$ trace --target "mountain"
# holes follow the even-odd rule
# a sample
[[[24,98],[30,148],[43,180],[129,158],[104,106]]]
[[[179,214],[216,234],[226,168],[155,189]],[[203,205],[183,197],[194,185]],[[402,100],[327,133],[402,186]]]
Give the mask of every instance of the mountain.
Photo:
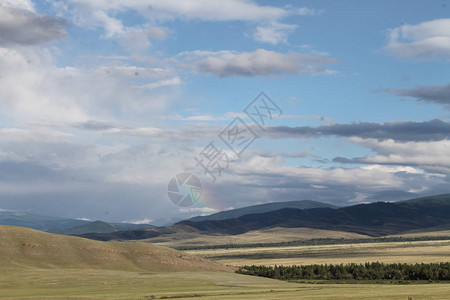
[[[251,206],[235,209],[220,212],[206,216],[197,216],[190,219],[189,220],[194,222],[208,220],[222,220],[236,218],[249,214],[255,214],[264,213],[272,211],[279,210],[285,208],[307,209],[318,208],[336,208],[338,207],[329,204],[316,201],[308,200],[302,200],[298,201],[276,202]]]
[[[5,225],[25,227],[43,231],[46,231],[53,228],[66,228],[83,225],[89,223],[88,221],[73,219],[52,217],[42,216],[23,212],[13,211],[4,211],[0,210],[0,225]]]
[[[148,224],[116,223],[109,223],[101,221],[90,221],[66,218],[63,218],[44,216],[17,211],[0,210],[0,225],[7,225],[12,226],[25,227],[48,232],[68,235],[73,234],[100,233],[106,233],[129,230],[139,230],[151,228],[155,228],[155,226]]]
[[[417,198],[403,201],[396,203],[413,203],[419,205],[429,205],[433,206],[438,205],[445,205],[449,200],[450,202],[450,194],[442,194],[440,195],[436,195],[424,197]]]
[[[148,229],[135,229],[133,230],[128,230],[109,232],[101,233],[103,232],[88,232],[80,234],[72,234],[80,237],[92,239],[101,241],[122,240],[141,240],[145,239],[154,238],[159,236],[162,234],[158,230]]]
[[[156,227],[151,225],[145,224],[139,224],[117,223],[109,223],[101,221],[88,222],[89,223],[67,228],[57,228],[48,230],[48,232],[53,233],[71,235],[81,235],[89,233],[110,233],[120,231],[138,230],[141,229],[153,228]]]
[[[418,231],[441,230],[450,229],[450,195],[439,195],[398,202],[379,202],[368,204],[361,204],[338,208],[324,207],[304,209],[292,208],[284,208],[267,212],[242,215],[235,218],[211,220],[199,220],[195,218],[183,221],[171,226],[140,230],[121,231],[109,233],[96,233],[84,234],[80,236],[97,240],[142,240],[146,239],[150,242],[172,244],[182,244],[185,240],[194,245],[203,241],[209,236],[220,237],[230,237],[250,232],[268,232],[272,229],[282,233],[282,228],[289,228],[326,230],[327,232],[360,234],[366,236],[379,236],[402,233],[413,230]],[[273,205],[256,205],[256,212],[259,208],[263,211],[268,207],[273,209],[277,205],[285,205],[286,202]],[[224,214],[219,213],[206,217],[221,218]],[[253,207],[236,210],[238,214]],[[235,210],[222,212],[226,215],[235,213]],[[299,201],[303,206],[309,202]],[[308,204],[317,205],[316,201]],[[290,240],[295,239],[291,235]]]
[[[177,223],[184,226],[188,226],[207,234],[241,234],[249,231],[277,227],[295,228],[302,227],[337,230],[377,236],[400,233],[405,231],[432,228],[443,228],[450,227],[450,197],[440,196],[435,198],[429,197],[403,202],[393,203],[380,202],[368,204],[362,204],[335,209],[327,208],[299,209],[287,208],[266,213],[244,215],[237,218],[222,220],[208,220],[195,222],[190,220]]]
[[[47,233],[27,228],[8,226],[0,226],[0,266],[2,270],[39,268],[46,269],[92,269],[109,270],[159,272],[182,271],[197,271],[201,270],[216,271],[233,271],[234,268],[200,258],[191,256],[166,247],[153,245],[149,243],[127,242],[101,242],[80,238]]]

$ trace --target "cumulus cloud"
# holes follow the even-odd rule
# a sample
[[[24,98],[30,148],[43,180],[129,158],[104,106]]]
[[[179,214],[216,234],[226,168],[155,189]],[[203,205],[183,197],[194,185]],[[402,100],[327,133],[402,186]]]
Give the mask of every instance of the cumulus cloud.
[[[389,89],[381,90],[380,92],[390,93],[398,96],[415,98],[419,101],[430,103],[434,103],[446,105],[450,105],[450,84],[445,85],[427,86],[420,86],[416,88],[408,89]]]
[[[410,194],[401,194],[400,190],[409,191],[426,190],[446,181],[441,177],[432,176],[408,166],[401,168],[397,166],[341,168],[319,168],[297,167],[286,165],[285,158],[296,157],[315,157],[311,152],[287,152],[275,153],[264,151],[246,151],[238,162],[233,162],[228,171],[213,185],[209,184],[209,180],[193,162],[193,153],[199,153],[201,146],[193,150],[183,141],[183,146],[171,150],[167,141],[180,141],[187,132],[179,132],[167,137],[167,132],[155,129],[135,129],[134,135],[140,133],[151,140],[133,145],[114,142],[121,140],[119,135],[107,135],[110,146],[81,143],[74,137],[62,135],[56,132],[45,132],[38,136],[35,131],[26,132],[14,130],[0,132],[0,195],[2,199],[2,207],[19,210],[30,209],[35,212],[72,217],[83,216],[93,219],[118,220],[157,219],[161,217],[188,217],[199,213],[203,207],[181,212],[172,206],[166,195],[167,182],[177,173],[185,171],[197,174],[208,192],[201,198],[207,203],[216,203],[211,208],[239,207],[267,201],[304,199],[309,198],[340,204],[356,197],[355,192],[365,194],[365,201],[385,190],[385,196],[394,195],[393,201]],[[104,135],[114,124],[90,121],[83,124],[83,128]],[[197,130],[191,129],[191,142],[203,130],[210,135],[208,139],[214,138],[218,131],[201,125]],[[166,137],[163,143],[158,143],[152,136]],[[132,134],[124,129],[123,134]],[[386,153],[395,149],[386,149]],[[28,138],[35,135],[35,139]]]
[[[399,170],[411,172],[413,166],[432,172],[450,174],[450,159],[448,154],[450,149],[450,140],[433,141],[423,142],[400,142],[392,140],[387,140],[381,141],[374,139],[365,139],[353,137],[348,139],[354,143],[369,148],[378,154],[375,155],[349,159],[341,158],[336,158],[335,161],[343,163],[375,164],[380,165],[395,165],[408,166]]]
[[[244,186],[251,190],[249,197],[255,198],[259,196],[262,199],[273,197],[272,199],[304,199],[310,197],[326,201],[343,204],[348,200],[355,198],[357,193],[365,194],[368,201],[375,199],[380,192],[387,192],[384,198],[390,195],[397,195],[389,200],[397,200],[420,190],[422,192],[433,186],[437,186],[445,183],[445,176],[430,175],[415,168],[392,166],[366,166],[350,168],[320,168],[294,167],[286,165],[281,157],[254,156],[240,161],[239,164],[233,165],[232,174],[223,178],[228,181],[235,176],[236,183],[226,196],[240,191]],[[258,194],[257,186],[264,195]]]
[[[450,59],[450,19],[437,19],[414,25],[406,24],[389,30],[389,42],[385,49],[391,54],[399,57],[411,59]]]
[[[167,90],[163,93],[158,92],[158,88],[179,85],[181,80],[171,68],[159,67],[140,67],[115,63],[87,68],[61,67],[55,66],[53,53],[47,49],[22,49],[0,48],[0,67],[3,71],[0,83],[0,107],[3,112],[8,112],[8,117],[18,121],[26,120],[27,123],[55,123],[68,124],[84,122],[93,119],[114,119],[119,113],[124,117],[128,114],[136,115],[141,114],[153,115],[163,110],[172,103],[166,99],[171,93]]]
[[[289,74],[331,74],[335,72],[325,68],[324,65],[335,63],[336,60],[325,56],[309,54],[291,53],[281,53],[260,49],[253,52],[246,52],[238,53],[231,51],[224,50],[216,52],[207,52],[195,51],[188,54],[183,54],[188,56],[188,60],[194,61],[195,66],[202,72],[209,73],[219,77],[238,76],[244,76],[248,77],[257,76],[265,76]]]
[[[36,45],[60,39],[66,35],[66,24],[62,19],[58,19],[47,15],[38,14],[34,10],[31,2],[27,1],[19,1],[15,2],[11,1],[5,1],[0,4],[0,46],[25,45]]]

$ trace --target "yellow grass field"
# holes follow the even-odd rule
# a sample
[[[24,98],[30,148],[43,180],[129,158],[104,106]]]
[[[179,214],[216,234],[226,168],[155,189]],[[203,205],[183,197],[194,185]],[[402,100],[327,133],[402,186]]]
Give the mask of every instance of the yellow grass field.
[[[148,299],[180,299],[223,300],[227,299],[290,300],[323,300],[327,299],[342,300],[352,299],[359,300],[363,299],[372,300],[378,299],[389,300],[406,300],[409,296],[416,300],[424,299],[431,300],[450,299],[450,284],[410,284],[406,285],[370,284],[308,284],[292,283],[264,278],[221,272],[179,272],[161,273],[114,271],[109,270],[33,269],[0,274],[0,299],[43,300],[82,299],[86,300],[103,299],[143,300]]]
[[[279,265],[287,265],[326,264],[378,262],[391,263],[417,263],[446,262],[450,261],[450,240],[443,241],[426,241],[352,244],[334,245],[300,246],[282,247],[245,248],[239,249],[194,250],[184,251],[189,254],[215,260],[223,263],[237,266],[246,265],[266,265],[270,266]]]
[[[184,228],[180,227],[181,231],[171,234],[165,234],[161,236],[145,240],[143,241],[170,247],[190,246],[209,245],[238,244],[247,243],[266,243],[283,242],[297,240],[306,240],[320,238],[342,238],[346,239],[357,238],[370,238],[369,236],[355,233],[339,231],[305,228],[284,228],[278,227],[267,229],[252,231],[236,235],[204,235],[190,228],[183,231]]]
[[[403,299],[450,299],[450,283],[413,283],[402,285],[357,283],[353,284],[319,283],[310,282],[306,283],[288,282],[233,273],[234,268],[218,264],[223,261],[237,265],[244,264],[306,263],[367,261],[381,257],[392,259],[407,259],[411,262],[426,261],[432,259],[436,261],[447,261],[450,250],[450,241],[399,243],[382,243],[294,247],[191,251],[181,252],[160,246],[137,242],[128,243],[112,242],[101,242],[72,237],[50,234],[18,227],[0,226],[0,299],[42,300],[83,299],[135,300],[154,299],[251,299],[266,300],[295,299],[310,300],[333,299],[337,300],[358,299],[374,300],[379,299],[394,300]],[[213,258],[216,262],[206,260],[198,256]],[[238,258],[246,255],[257,258]]]

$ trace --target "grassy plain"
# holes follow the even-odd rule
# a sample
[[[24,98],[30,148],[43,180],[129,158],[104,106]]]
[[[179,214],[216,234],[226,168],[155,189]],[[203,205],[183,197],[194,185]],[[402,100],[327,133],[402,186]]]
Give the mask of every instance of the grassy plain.
[[[85,270],[33,269],[0,273],[0,299],[15,299],[32,300],[52,299],[56,300],[67,299],[199,299],[258,299],[262,300],[277,299],[302,299],[306,300],[313,299],[368,299],[372,300],[377,299],[394,300],[405,299],[409,296],[415,299],[450,299],[450,284],[410,284],[406,285],[350,284],[321,284],[293,283],[223,272],[181,272],[159,273],[94,270],[90,269]]]
[[[235,244],[252,243],[268,243],[283,242],[297,240],[305,240],[321,238],[333,238],[337,239],[342,238],[346,239],[357,238],[369,238],[369,236],[355,233],[339,231],[328,230],[308,228],[287,228],[277,227],[266,229],[251,231],[242,234],[234,235],[209,235],[203,234],[190,228],[186,228],[179,226],[179,231],[175,232],[168,232],[159,237],[143,240],[143,241],[164,246],[173,247],[189,246],[210,245]]]
[[[282,247],[214,249],[183,251],[186,253],[197,256],[236,266],[247,265],[265,265],[269,266],[282,265],[328,264],[378,262],[391,263],[417,263],[446,262],[450,261],[450,240],[438,241],[399,242],[381,243],[348,244]]]
[[[412,262],[429,261],[448,261],[450,250],[450,241],[435,241],[404,243],[384,243],[316,246],[193,251],[181,252],[152,244],[136,242],[126,243],[93,241],[80,238],[55,235],[17,227],[0,226],[0,299],[27,299],[31,300],[54,299],[204,299],[256,299],[260,300],[273,299],[337,299],[385,299],[389,300],[406,299],[410,296],[414,299],[450,299],[450,283],[437,283],[429,284],[419,283],[400,285],[365,283],[345,284],[341,283],[287,282],[258,277],[247,276],[233,273],[234,268],[211,262],[189,254],[197,255],[238,265],[255,263],[272,265],[276,263],[295,264],[306,263],[367,261],[381,257],[407,258]]]

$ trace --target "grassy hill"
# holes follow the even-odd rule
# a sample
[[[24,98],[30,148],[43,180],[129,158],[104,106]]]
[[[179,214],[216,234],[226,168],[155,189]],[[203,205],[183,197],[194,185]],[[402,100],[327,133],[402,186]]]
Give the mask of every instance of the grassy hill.
[[[308,200],[302,200],[298,201],[274,202],[234,209],[220,212],[206,216],[199,216],[188,219],[191,221],[216,220],[223,220],[228,219],[237,218],[244,215],[251,214],[255,214],[264,213],[272,211],[279,210],[285,208],[307,209],[318,208],[336,208],[338,207],[325,203],[316,201]]]
[[[169,248],[145,243],[117,242],[102,242],[75,237],[65,236],[46,233],[26,228],[7,226],[0,226],[0,268],[5,269],[18,268],[71,269],[96,269],[130,271],[148,271],[152,272],[185,271],[233,271],[233,269],[224,265],[188,255]]]

